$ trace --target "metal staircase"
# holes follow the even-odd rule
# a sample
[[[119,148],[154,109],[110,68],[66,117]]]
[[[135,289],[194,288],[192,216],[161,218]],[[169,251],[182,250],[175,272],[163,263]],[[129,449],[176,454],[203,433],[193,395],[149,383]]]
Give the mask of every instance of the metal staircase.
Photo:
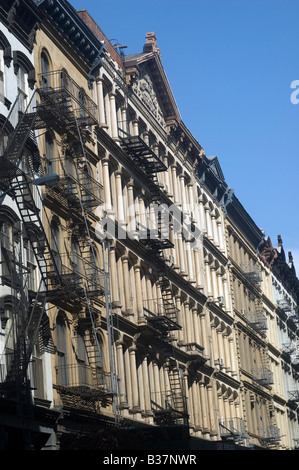
[[[66,203],[71,230],[75,236],[78,243],[78,251],[75,255],[79,261],[79,268],[73,260],[74,253],[66,251],[65,255],[67,272],[71,271],[69,275],[73,276],[77,295],[78,329],[82,330],[90,373],[91,374],[89,386],[56,386],[63,400],[68,400],[79,396],[81,405],[86,406],[90,400],[103,406],[112,402],[117,416],[117,394],[114,386],[115,374],[115,366],[114,361],[110,361],[110,379],[108,372],[103,370],[101,354],[98,336],[98,329],[101,322],[101,310],[106,308],[106,319],[108,340],[110,344],[109,349],[114,350],[113,337],[113,324],[110,328],[111,318],[110,302],[106,300],[109,295],[106,277],[111,275],[97,265],[92,228],[90,217],[93,208],[100,204],[100,187],[90,176],[86,170],[88,161],[85,144],[85,135],[87,127],[96,123],[95,113],[96,107],[88,97],[81,101],[82,95],[79,87],[65,72],[56,71],[49,74],[47,82],[51,83],[51,87],[38,89],[39,101],[37,108],[38,115],[37,124],[38,128],[52,130],[63,136],[68,148],[68,154],[59,159],[61,181],[57,188],[51,189],[51,195],[58,201],[61,196],[60,204]],[[68,157],[68,168],[65,162]],[[51,302],[56,303],[55,297]]]
[[[142,139],[140,136],[130,136],[122,130],[119,130],[126,135],[121,140],[121,144],[122,148],[135,166],[145,175],[153,204],[155,216],[155,225],[154,230],[151,230],[152,226],[150,221],[150,229],[146,231],[148,236],[144,238],[140,238],[140,242],[146,247],[155,265],[159,280],[158,282],[160,287],[163,305],[163,314],[153,315],[147,308],[145,311],[147,321],[160,332],[163,344],[162,347],[168,357],[175,357],[175,349],[172,344],[173,338],[171,331],[180,329],[177,319],[177,309],[174,302],[174,298],[169,277],[168,267],[164,255],[164,250],[173,247],[173,245],[169,238],[169,223],[166,223],[165,212],[166,209],[161,207],[161,192],[158,183],[157,173],[168,170],[160,159]],[[164,405],[160,406],[153,402],[153,409],[157,423],[187,424],[188,420],[186,401],[183,384],[183,380],[177,362],[175,358],[175,366],[170,367],[168,375],[169,379],[170,393],[165,395]]]

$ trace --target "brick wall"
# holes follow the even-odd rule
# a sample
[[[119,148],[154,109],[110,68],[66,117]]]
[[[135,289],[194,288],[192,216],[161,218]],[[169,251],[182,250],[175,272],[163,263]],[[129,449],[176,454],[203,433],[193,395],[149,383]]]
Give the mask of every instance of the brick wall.
[[[78,12],[77,12],[81,18],[93,33],[97,39],[101,41],[105,41],[105,44],[108,52],[111,56],[117,63],[121,68],[123,66],[121,57],[120,55],[115,49],[109,41],[105,35],[93,19],[86,10],[78,10]]]

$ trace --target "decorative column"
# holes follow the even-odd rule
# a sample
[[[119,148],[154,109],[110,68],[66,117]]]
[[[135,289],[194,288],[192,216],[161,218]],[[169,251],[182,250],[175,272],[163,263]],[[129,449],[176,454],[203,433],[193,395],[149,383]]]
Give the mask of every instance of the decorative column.
[[[171,167],[172,179],[173,187],[173,191],[174,203],[179,205],[180,201],[179,200],[178,190],[177,183],[177,170],[175,165],[172,165]]]
[[[183,213],[187,210],[186,199],[186,193],[185,182],[185,178],[183,174],[182,173],[179,177],[180,181],[181,193],[181,197],[182,209]]]
[[[167,194],[171,193],[170,192],[170,190],[169,175],[168,170],[162,173],[164,173],[164,180],[167,187]],[[163,156],[163,161],[164,165],[168,168],[168,156],[166,155]]]
[[[211,271],[212,287],[213,288],[212,295],[214,300],[217,300],[218,295],[217,282],[216,270],[215,263],[212,263],[211,267]]]
[[[111,196],[110,179],[109,164],[109,160],[110,159],[106,158],[102,160],[103,182],[104,192],[105,201],[104,202],[107,207],[107,209],[111,209],[112,204],[111,203]]]
[[[123,105],[121,108],[121,129],[125,131],[126,132],[128,132],[127,112],[127,110],[126,105]],[[121,133],[121,137],[125,136],[125,134]]]
[[[136,356],[136,346],[134,343],[129,349],[130,369],[131,385],[133,412],[140,412],[138,389],[139,391],[137,377]]]
[[[207,230],[207,235],[209,239],[212,239],[212,232],[211,219],[210,212],[210,208],[208,205],[204,207],[205,211],[206,226]]]
[[[115,246],[110,246],[110,264],[111,280],[112,296],[111,294],[112,302],[117,304],[120,305],[119,291],[117,279],[117,272],[116,259]]]
[[[136,119],[134,119],[132,123],[133,131],[132,130],[133,134],[131,135],[135,136],[138,136],[139,135],[139,131],[138,120]]]
[[[126,391],[125,375],[124,368],[124,359],[123,344],[125,344],[121,341],[118,341],[115,343],[116,345],[117,362],[118,368],[118,373],[120,384],[121,393],[120,396],[120,408],[123,409],[128,408],[127,396]]]
[[[202,405],[201,404],[199,386],[198,380],[194,379],[192,386],[192,392],[194,411],[194,418],[195,430],[198,434],[200,431],[200,436],[202,436],[203,424],[201,410]]]
[[[159,368],[157,363],[155,359],[153,362],[153,368],[154,388],[154,392],[153,394],[155,398],[154,399],[155,402],[159,405],[163,407],[164,407],[165,403],[163,403],[161,395],[160,383],[159,372]]]
[[[148,363],[147,356],[145,356],[142,362],[142,372],[143,382],[144,398],[145,416],[152,416],[151,404],[150,393],[150,386],[148,378]]]
[[[96,80],[97,90],[97,97],[98,109],[99,117],[98,116],[100,128],[101,127],[107,127],[105,116],[104,98],[103,85],[103,78],[99,76]]]
[[[206,315],[204,311],[204,310],[200,313],[199,318],[200,318],[201,334],[201,338],[199,338],[199,340],[198,344],[202,345],[204,347],[205,355],[208,356],[209,352],[209,346],[207,338],[206,327]]]
[[[206,257],[204,263],[205,261],[205,269],[207,285],[207,296],[211,296],[213,295],[211,281],[211,271],[210,266],[209,259],[210,258]]]
[[[176,234],[178,243],[179,258],[180,262],[180,266],[181,274],[186,276],[187,275],[186,270],[185,260],[184,245],[182,237],[182,233],[181,231]]]
[[[213,402],[213,390],[212,385],[213,384],[209,383],[206,388],[207,388],[207,397],[209,414],[210,428],[210,430],[211,434],[215,434],[216,432],[215,411],[215,406]]]
[[[203,198],[201,195],[198,200],[199,209],[200,225],[200,230],[204,233],[208,232],[207,231],[206,219]]]
[[[127,186],[128,200],[128,231],[134,236],[132,237],[136,236],[136,215],[135,211],[134,190],[134,185],[133,180],[130,180],[130,181]]]
[[[141,281],[140,272],[141,266],[139,265],[134,265],[135,288],[136,294],[137,314],[137,322],[139,325],[142,324],[146,324],[146,321],[144,317],[143,310],[143,302],[141,285]]]
[[[228,281],[226,277],[223,278],[224,294],[225,306],[225,310],[229,312],[230,310],[230,301],[228,285]]]
[[[231,368],[232,372],[232,376],[235,377],[237,376],[237,371],[236,358],[236,354],[234,348],[234,339],[232,333],[228,338],[229,348],[230,352]]]
[[[123,256],[121,260],[122,260],[123,276],[124,287],[125,301],[125,313],[128,315],[133,315],[132,304],[131,306],[132,301],[131,296],[131,285],[129,267],[129,260],[128,256]]]
[[[213,320],[213,322],[211,326],[212,345],[213,364],[211,365],[214,366],[215,360],[219,358],[220,356],[218,344],[217,332],[216,329],[215,320]]]
[[[217,246],[219,246],[218,235],[217,225],[216,218],[215,210],[213,210],[211,214],[212,224],[212,231],[214,244]]]
[[[117,196],[117,210],[118,224],[124,225],[125,221],[124,200],[123,196],[122,183],[122,172],[120,171],[116,171],[115,173],[115,177]]]
[[[219,297],[223,297],[224,299],[223,284],[222,279],[222,275],[221,268],[219,268],[217,272],[218,284],[218,295]]]
[[[200,390],[201,410],[202,417],[203,433],[207,433],[209,432],[208,419],[208,413],[206,395],[206,391],[204,379],[203,377],[199,385]]]
[[[225,360],[224,348],[223,341],[223,337],[221,327],[215,331],[217,331],[218,344],[219,352],[219,358],[222,359],[223,363],[220,363],[220,369],[225,371],[226,367]]]
[[[179,329],[177,333],[178,335],[178,344],[179,346],[183,344],[184,337],[183,326],[183,321],[181,309],[181,299],[180,295],[176,295],[175,298],[175,302],[178,313],[177,314],[178,323],[181,327],[182,325],[182,329]]]
[[[187,258],[188,266],[188,270],[189,282],[194,283],[195,279],[194,278],[193,257],[193,251],[191,245],[192,242],[190,240],[186,240],[185,242],[186,246]]]
[[[110,106],[111,124],[111,134],[112,138],[118,140],[118,125],[117,121],[116,104],[116,98],[115,91],[114,89],[110,92],[109,97]]]
[[[222,252],[226,251],[225,250],[225,235],[223,232],[222,227],[221,218],[218,218],[216,222],[217,222],[217,228],[219,243],[219,247]]]
[[[194,213],[194,202],[193,189],[193,185],[192,183],[188,183],[187,188],[188,191],[189,207],[190,212]],[[197,220],[196,222],[198,222]]]
[[[191,344],[193,341],[193,336],[192,319],[190,315],[189,305],[189,301],[185,301],[187,302],[184,302],[185,322],[186,331],[185,332],[185,336],[186,342],[187,344]]]
[[[200,319],[198,315],[198,311],[197,307],[193,307],[192,310],[192,327],[193,341],[197,344],[202,346],[200,338],[199,327]]]

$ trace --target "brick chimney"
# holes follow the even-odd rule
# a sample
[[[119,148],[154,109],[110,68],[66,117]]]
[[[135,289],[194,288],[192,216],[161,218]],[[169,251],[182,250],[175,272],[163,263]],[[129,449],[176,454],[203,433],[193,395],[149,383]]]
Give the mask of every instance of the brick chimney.
[[[153,32],[148,32],[146,35],[146,44],[144,45],[143,52],[147,53],[152,52],[157,52],[160,56],[160,51],[157,46],[155,33]]]

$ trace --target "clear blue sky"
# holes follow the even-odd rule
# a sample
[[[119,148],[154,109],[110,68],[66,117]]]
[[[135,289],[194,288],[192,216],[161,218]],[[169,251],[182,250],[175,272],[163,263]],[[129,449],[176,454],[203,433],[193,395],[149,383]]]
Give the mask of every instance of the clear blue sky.
[[[291,83],[299,78],[299,0],[153,0],[149,1],[131,0],[114,0],[110,2],[95,0],[70,0],[75,9],[86,9],[109,39],[117,39],[120,44],[127,45],[126,54],[141,52],[147,32],[155,31],[158,46],[161,52],[162,62],[184,123],[202,146],[208,156],[217,155],[227,183],[259,227],[263,228],[276,246],[278,233],[282,235],[285,252],[292,251],[296,265],[297,277],[299,273],[299,201],[298,197],[299,177],[299,105],[291,104]]]

